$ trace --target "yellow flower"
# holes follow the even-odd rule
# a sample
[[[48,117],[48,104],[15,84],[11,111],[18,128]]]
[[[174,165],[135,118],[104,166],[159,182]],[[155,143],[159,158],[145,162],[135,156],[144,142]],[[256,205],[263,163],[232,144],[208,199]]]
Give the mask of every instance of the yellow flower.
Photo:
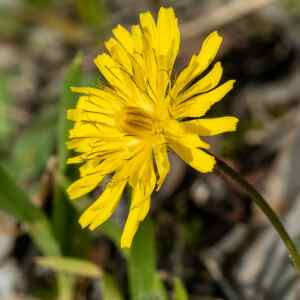
[[[111,179],[100,196],[82,215],[79,221],[82,227],[88,227],[93,230],[108,219],[114,212],[126,186],[131,187],[131,202],[128,216],[121,239],[121,247],[129,247],[141,221],[145,218],[149,210],[152,191],[160,189],[170,168],[168,157],[168,150],[172,150],[188,164],[200,172],[211,172],[215,164],[215,158],[201,149],[208,149],[209,145],[198,136],[209,136],[236,130],[237,118],[230,116],[215,118],[202,118],[212,105],[221,100],[233,87],[234,81],[230,80],[217,87],[222,75],[222,65],[218,61],[202,79],[195,81],[210,65],[217,53],[222,41],[217,32],[211,33],[203,42],[200,52],[192,57],[187,67],[172,82],[171,75],[175,60],[178,54],[180,42],[180,33],[177,19],[172,8],[160,8],[156,23],[149,12],[140,14],[140,24],[132,26],[130,32],[120,25],[113,29],[113,37],[104,44],[109,54],[104,53],[96,57],[95,63],[107,82],[107,85],[99,88],[83,87],[73,87],[71,91],[82,94],[75,109],[68,110],[68,118],[76,123],[69,133],[69,141],[67,146],[80,154],[67,160],[71,164],[82,163],[80,170],[80,179],[76,181],[67,189],[71,199],[78,198],[96,189],[106,176],[111,175]]]

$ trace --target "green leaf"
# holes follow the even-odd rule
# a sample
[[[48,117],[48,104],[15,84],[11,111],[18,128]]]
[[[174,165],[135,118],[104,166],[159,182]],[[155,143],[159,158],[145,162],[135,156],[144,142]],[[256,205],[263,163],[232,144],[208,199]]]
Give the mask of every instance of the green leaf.
[[[8,105],[12,102],[13,102],[8,90],[8,78],[0,73],[0,142],[1,148],[5,146],[7,143],[7,139],[13,128],[13,124],[9,118],[9,116]]]
[[[66,162],[69,153],[66,147],[66,143],[68,136],[68,131],[71,127],[72,123],[66,119],[66,111],[75,105],[77,96],[70,92],[70,87],[73,86],[80,85],[83,77],[81,68],[83,58],[82,54],[78,54],[75,58],[73,62],[69,67],[66,72],[65,78],[63,82],[62,90],[60,98],[58,119],[57,136],[58,164],[58,171],[54,188],[54,194],[52,218],[55,234],[60,243],[62,251],[66,256],[74,253],[72,248],[74,244],[74,238],[78,239],[84,236],[84,232],[79,229],[79,225],[77,224],[78,214],[76,209],[69,199],[64,186],[63,179],[67,176],[68,170]]]
[[[159,299],[162,300],[168,300],[168,295],[165,287],[160,277],[160,275],[157,271],[156,276],[155,285],[155,289],[156,289],[159,295]]]
[[[54,188],[54,195],[52,216],[52,220],[56,238],[58,239],[63,254],[69,256],[69,255],[76,256],[83,256],[87,253],[87,248],[90,244],[90,241],[87,232],[81,230],[79,223],[78,224],[79,213],[70,201],[64,187],[58,184],[56,184]]]
[[[9,172],[16,180],[18,182],[38,177],[45,168],[48,160],[54,148],[55,137],[56,111],[53,109],[47,109],[47,111],[33,120],[32,126],[23,130],[17,140],[12,152],[12,157],[9,165],[10,167]]]
[[[156,265],[155,247],[155,243],[154,230],[152,221],[148,217],[148,219],[141,223],[138,231],[134,239],[132,247],[131,247],[128,259],[128,266],[129,276],[131,295],[133,300],[153,300],[162,299],[160,293],[157,289]]]
[[[81,230],[79,224],[78,224],[79,212],[76,205],[69,198],[66,192],[66,182],[70,182],[75,169],[65,164],[70,153],[66,147],[66,143],[68,138],[68,131],[73,125],[72,121],[67,120],[66,115],[67,110],[74,107],[77,101],[78,95],[71,92],[70,87],[84,85],[95,85],[97,78],[94,74],[84,74],[82,71],[83,54],[79,53],[66,71],[65,77],[63,82],[59,105],[57,136],[58,168],[58,172],[56,179],[54,190],[54,196],[52,218],[56,237],[60,242],[64,255],[80,256],[84,256],[88,247],[90,244],[90,233],[86,231]],[[70,233],[67,235],[64,233],[66,232]]]
[[[65,144],[67,140],[68,136],[68,131],[71,127],[72,123],[66,119],[66,114],[67,110],[75,106],[76,102],[76,95],[70,91],[70,87],[79,85],[82,81],[83,77],[82,72],[82,68],[83,54],[79,53],[74,60],[67,70],[66,73],[62,88],[62,92],[60,97],[59,108],[58,133],[57,137],[58,137],[57,143],[58,147],[58,156],[59,174],[64,175],[66,171],[66,161],[69,154]]]
[[[50,269],[56,272],[64,273],[72,275],[89,277],[92,278],[102,278],[102,270],[95,264],[88,261],[76,258],[64,257],[58,256],[60,257],[47,257],[40,257],[37,259],[37,263],[42,266]]]
[[[51,226],[47,218],[41,209],[32,204],[25,192],[20,189],[9,175],[5,171],[0,165],[0,180],[1,184],[0,195],[0,209],[14,216],[18,221],[23,223],[27,226],[28,232],[34,242],[43,254],[50,256],[59,256],[61,253],[59,245],[52,232]],[[58,274],[59,300],[73,300],[72,289],[72,282],[62,274]]]
[[[105,300],[122,300],[123,298],[117,285],[117,284],[112,276],[108,274],[104,274],[101,283],[102,299]]]
[[[58,163],[58,170],[61,177],[68,176],[70,172],[69,168],[66,164],[67,159],[71,152],[66,148],[66,143],[68,139],[68,132],[74,124],[66,118],[67,114],[67,110],[75,107],[78,99],[78,94],[71,92],[70,88],[73,86],[88,85],[92,85],[99,84],[98,77],[93,74],[84,74],[82,71],[83,55],[82,53],[78,53],[69,67],[66,71],[63,83],[59,101],[58,125],[57,130],[57,141]]]
[[[180,278],[176,277],[174,280],[174,300],[188,300],[188,294]]]
[[[52,233],[50,225],[47,218],[41,210],[41,209],[31,203],[30,199],[27,196],[24,191],[22,191],[4,170],[0,165],[0,180],[1,184],[0,195],[0,209],[12,215],[19,221],[26,224],[28,228],[29,233],[41,251],[47,255],[59,255],[60,251],[59,246]]]

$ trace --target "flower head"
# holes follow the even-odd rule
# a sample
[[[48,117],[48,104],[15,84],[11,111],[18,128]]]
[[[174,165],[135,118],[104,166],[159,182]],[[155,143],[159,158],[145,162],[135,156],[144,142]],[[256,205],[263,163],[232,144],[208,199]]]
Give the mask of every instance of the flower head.
[[[215,158],[202,150],[210,147],[199,136],[209,136],[236,130],[237,118],[230,116],[215,118],[202,118],[212,105],[222,99],[233,87],[234,81],[230,80],[218,86],[222,75],[222,65],[218,61],[202,79],[195,81],[212,63],[223,40],[216,32],[211,33],[204,41],[199,53],[193,56],[185,69],[181,71],[175,80],[171,80],[172,70],[179,50],[180,36],[177,19],[172,8],[160,8],[156,23],[149,12],[140,14],[140,24],[132,26],[130,32],[119,24],[113,31],[114,36],[105,43],[108,54],[104,53],[96,57],[94,62],[108,83],[101,88],[81,87],[73,87],[72,91],[82,94],[79,99],[76,108],[68,111],[68,118],[76,123],[70,131],[68,147],[80,154],[69,159],[68,163],[73,164],[80,163],[80,178],[67,189],[71,199],[80,197],[94,190],[106,176],[112,176],[105,189],[95,202],[83,213],[79,221],[82,227],[88,227],[93,230],[108,219],[115,210],[126,186],[131,188],[131,202],[128,216],[121,239],[121,247],[129,247],[141,221],[145,218],[149,210],[152,191],[160,189],[169,171],[168,150],[172,150],[188,164],[200,172],[211,172],[215,164]]]

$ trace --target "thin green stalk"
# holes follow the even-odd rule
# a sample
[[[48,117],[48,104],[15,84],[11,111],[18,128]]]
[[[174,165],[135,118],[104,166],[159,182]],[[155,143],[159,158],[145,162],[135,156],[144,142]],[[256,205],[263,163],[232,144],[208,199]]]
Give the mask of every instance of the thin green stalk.
[[[68,300],[73,299],[74,295],[74,289],[75,279],[73,276],[66,274],[59,274],[58,279],[58,289],[59,291],[58,300]]]
[[[216,157],[217,164],[216,165],[216,169],[221,171],[223,173],[228,176],[236,182],[251,198],[259,207],[272,224],[276,230],[287,249],[289,254],[289,256],[293,263],[299,275],[300,275],[300,258],[299,253],[294,243],[289,235],[285,229],[278,216],[277,215],[266,201],[257,191],[252,185],[245,180],[242,176],[223,161]]]

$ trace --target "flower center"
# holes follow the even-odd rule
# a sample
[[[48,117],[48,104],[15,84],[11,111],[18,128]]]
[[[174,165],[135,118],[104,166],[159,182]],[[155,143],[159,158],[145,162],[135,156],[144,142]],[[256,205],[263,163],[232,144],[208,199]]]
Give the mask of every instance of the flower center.
[[[144,110],[140,108],[127,106],[122,112],[119,117],[118,121],[120,128],[128,134],[141,137],[146,136],[153,135],[159,131],[159,120],[155,119],[151,113]]]

